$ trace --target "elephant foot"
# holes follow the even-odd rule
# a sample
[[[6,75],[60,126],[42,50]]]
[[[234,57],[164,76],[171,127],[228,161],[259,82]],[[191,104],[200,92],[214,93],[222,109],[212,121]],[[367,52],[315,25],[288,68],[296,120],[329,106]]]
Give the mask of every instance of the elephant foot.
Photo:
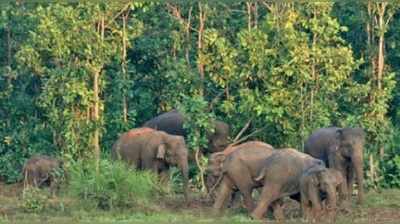
[[[341,210],[339,211],[346,214],[350,214],[352,209],[351,208],[351,203],[349,201],[346,201],[342,202],[342,203],[339,210]]]
[[[263,216],[262,214],[258,214],[257,212],[252,212],[250,215],[251,218],[257,220],[262,220]]]

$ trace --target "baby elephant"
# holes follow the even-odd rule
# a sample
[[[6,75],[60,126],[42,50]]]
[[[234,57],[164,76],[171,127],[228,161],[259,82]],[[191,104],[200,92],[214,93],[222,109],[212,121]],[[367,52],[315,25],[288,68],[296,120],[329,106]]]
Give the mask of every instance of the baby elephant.
[[[42,155],[37,155],[27,160],[23,168],[24,186],[29,186],[40,187],[49,186],[52,193],[53,194],[58,190],[61,177],[60,175],[64,173],[62,161],[48,156]]]
[[[309,220],[317,220],[320,218],[323,208],[322,203],[326,198],[326,209],[329,213],[332,218],[335,216],[335,213],[337,198],[336,194],[338,186],[343,182],[343,177],[339,171],[332,169],[327,168],[323,166],[316,165],[305,171],[301,177],[300,180],[301,205],[304,217]]]

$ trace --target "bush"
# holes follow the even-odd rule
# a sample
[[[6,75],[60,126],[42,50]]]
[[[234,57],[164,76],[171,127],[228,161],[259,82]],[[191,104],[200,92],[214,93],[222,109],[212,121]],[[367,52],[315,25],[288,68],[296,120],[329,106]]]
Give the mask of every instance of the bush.
[[[383,172],[384,180],[383,187],[388,188],[400,188],[400,155],[390,155],[391,157],[381,162],[381,168]]]
[[[48,206],[49,198],[48,192],[41,190],[38,188],[32,187],[28,187],[23,190],[22,198],[22,202],[21,206],[24,210],[24,211],[32,213],[37,213],[41,212]]]
[[[116,161],[112,162],[108,160],[101,160],[99,164],[99,169],[96,173],[96,164],[92,161],[87,163],[81,162],[76,162],[70,165],[70,181],[69,190],[72,195],[86,201],[94,202],[96,207],[107,210],[115,208],[128,208],[132,206],[149,202],[157,198],[164,190],[159,183],[158,177],[154,174],[150,172],[140,171],[133,170],[124,163]]]

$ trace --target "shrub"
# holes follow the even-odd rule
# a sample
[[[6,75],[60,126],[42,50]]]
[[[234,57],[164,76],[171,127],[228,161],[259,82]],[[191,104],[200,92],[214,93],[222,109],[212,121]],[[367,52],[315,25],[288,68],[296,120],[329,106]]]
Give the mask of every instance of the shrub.
[[[22,202],[21,206],[24,210],[24,211],[32,213],[37,213],[41,212],[47,207],[49,200],[49,196],[47,191],[44,191],[38,188],[32,187],[28,187],[23,190],[22,198]]]
[[[154,174],[150,172],[140,171],[133,170],[124,163],[115,161],[101,160],[99,164],[99,169],[97,172],[95,163],[91,161],[87,163],[82,162],[76,162],[70,165],[70,183],[69,188],[72,195],[86,201],[94,202],[97,207],[102,209],[125,208],[131,207],[135,205],[146,203],[158,197],[164,190],[159,183],[158,177]]]
[[[380,184],[385,188],[400,188],[400,155],[389,155],[389,158],[385,158],[380,164],[380,167],[382,171],[384,179],[384,183]]]

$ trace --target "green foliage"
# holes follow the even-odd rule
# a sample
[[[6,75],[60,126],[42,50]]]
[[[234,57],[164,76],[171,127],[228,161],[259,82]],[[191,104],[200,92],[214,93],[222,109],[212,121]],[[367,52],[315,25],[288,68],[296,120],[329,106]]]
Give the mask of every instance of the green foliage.
[[[396,130],[392,135],[393,136],[390,142],[386,146],[387,150],[386,154],[379,163],[379,167],[382,179],[378,186],[386,188],[400,188],[400,151],[399,147],[400,141],[400,131]]]
[[[34,213],[39,213],[45,210],[48,206],[49,197],[48,192],[34,187],[28,187],[23,190],[22,195],[21,206],[24,210],[25,212]]]
[[[182,103],[178,105],[178,110],[185,115],[185,120],[184,127],[188,133],[188,146],[193,150],[198,149],[198,147],[207,147],[207,132],[213,132],[215,127],[212,126],[212,122],[215,118],[208,111],[208,103],[200,96],[195,96],[191,97],[187,96],[182,96]]]
[[[69,177],[70,175],[69,191],[71,194],[83,202],[88,201],[95,204],[95,206],[102,209],[129,208],[133,206],[153,201],[165,190],[159,182],[158,177],[154,174],[150,172],[137,171],[133,170],[124,163],[116,161],[112,162],[108,160],[100,160],[98,171],[96,168],[96,163],[93,161],[77,162],[70,164]]]

